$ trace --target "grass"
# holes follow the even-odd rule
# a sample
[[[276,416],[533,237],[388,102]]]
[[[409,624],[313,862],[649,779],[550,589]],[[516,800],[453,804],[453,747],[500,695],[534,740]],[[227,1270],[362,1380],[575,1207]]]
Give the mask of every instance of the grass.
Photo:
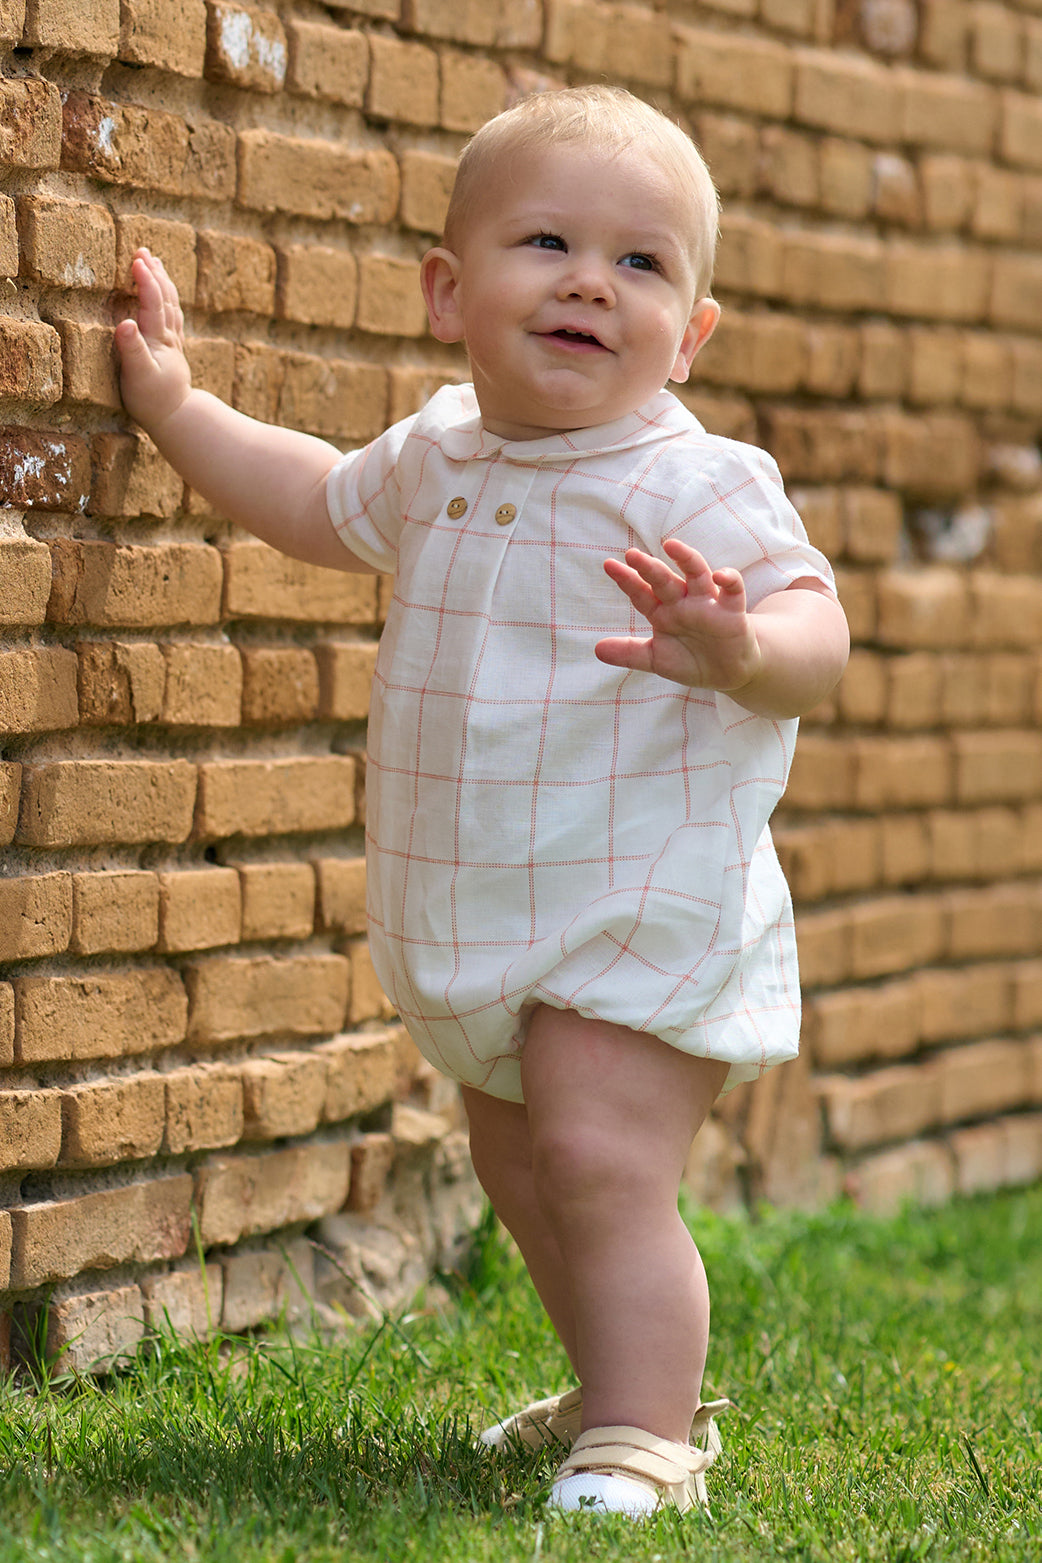
[[[715,1320],[707,1393],[728,1393],[739,1407],[724,1420],[725,1456],[710,1474],[714,1518],[667,1513],[646,1524],[543,1512],[554,1460],[482,1455],[471,1435],[489,1414],[567,1383],[567,1372],[515,1256],[490,1229],[483,1232],[451,1304],[425,1307],[338,1340],[276,1332],[249,1342],[186,1345],[165,1338],[129,1369],[102,1382],[38,1379],[0,1387],[0,1563],[301,1563],[421,1563],[593,1563],[600,1559],[800,1560],[970,1563],[1042,1558],[1042,1187],[880,1222],[843,1207],[816,1217],[765,1211],[755,1220],[698,1214],[695,1224],[714,1288]]]

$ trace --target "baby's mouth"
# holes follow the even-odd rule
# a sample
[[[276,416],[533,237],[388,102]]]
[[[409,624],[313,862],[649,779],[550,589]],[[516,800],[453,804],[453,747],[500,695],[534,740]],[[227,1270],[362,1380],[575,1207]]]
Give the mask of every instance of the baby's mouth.
[[[585,332],[564,328],[560,328],[547,334],[564,342],[587,345],[597,347],[603,347],[603,343],[595,336]]]

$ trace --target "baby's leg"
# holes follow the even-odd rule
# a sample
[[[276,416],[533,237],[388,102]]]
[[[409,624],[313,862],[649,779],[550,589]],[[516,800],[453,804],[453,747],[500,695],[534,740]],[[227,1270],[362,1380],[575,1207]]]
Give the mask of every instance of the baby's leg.
[[[574,1367],[575,1365],[575,1331],[568,1282],[556,1237],[540,1207],[535,1193],[527,1112],[523,1105],[503,1101],[468,1087],[461,1088],[469,1123],[471,1156],[479,1180],[500,1220],[515,1239],[537,1292]]]
[[[541,1005],[531,1018],[521,1061],[532,1161],[532,1187],[546,1223],[557,1242],[575,1329],[574,1361],[583,1389],[583,1427],[636,1426],[665,1439],[686,1443],[700,1395],[708,1341],[709,1296],[701,1258],[677,1211],[677,1194],[691,1142],[725,1081],[727,1063],[693,1058],[650,1036]]]

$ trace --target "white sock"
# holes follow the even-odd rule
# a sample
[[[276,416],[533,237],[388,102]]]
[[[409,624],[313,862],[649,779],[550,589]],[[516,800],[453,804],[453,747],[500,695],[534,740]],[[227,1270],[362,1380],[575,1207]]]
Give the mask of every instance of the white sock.
[[[619,1513],[637,1518],[654,1512],[659,1504],[658,1495],[643,1484],[620,1476],[596,1473],[583,1473],[563,1477],[554,1483],[549,1501],[551,1507],[567,1511],[587,1510],[594,1514]]]

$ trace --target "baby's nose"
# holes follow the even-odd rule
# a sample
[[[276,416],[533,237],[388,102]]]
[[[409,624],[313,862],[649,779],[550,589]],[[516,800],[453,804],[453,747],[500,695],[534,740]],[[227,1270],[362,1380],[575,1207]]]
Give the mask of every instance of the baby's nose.
[[[586,299],[591,301],[614,304],[615,294],[611,265],[600,258],[590,255],[576,255],[572,266],[562,281],[562,296]]]

